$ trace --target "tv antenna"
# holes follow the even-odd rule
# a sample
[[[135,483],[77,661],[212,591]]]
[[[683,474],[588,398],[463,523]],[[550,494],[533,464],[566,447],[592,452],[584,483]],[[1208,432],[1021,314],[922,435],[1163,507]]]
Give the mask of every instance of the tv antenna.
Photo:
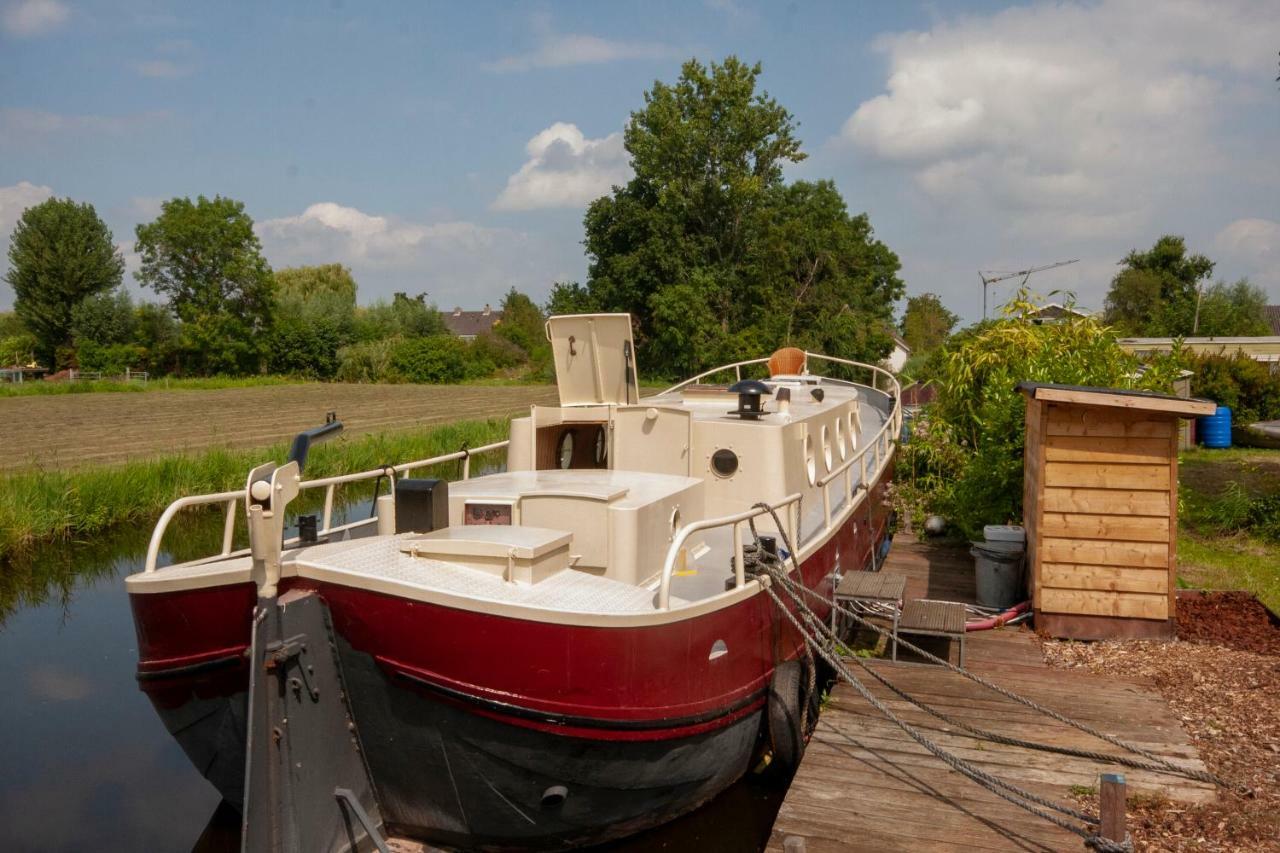
[[[1024,286],[1033,273],[1064,266],[1078,262],[1079,259],[1072,259],[1016,271],[1005,271],[995,270],[979,271],[979,275],[983,285],[983,319],[987,319],[987,296],[988,286],[997,282],[1009,279],[1021,277],[1022,281],[1019,286]]]

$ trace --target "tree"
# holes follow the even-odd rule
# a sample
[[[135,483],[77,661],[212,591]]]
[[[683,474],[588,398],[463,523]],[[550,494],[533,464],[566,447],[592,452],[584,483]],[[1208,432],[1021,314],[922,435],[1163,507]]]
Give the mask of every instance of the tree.
[[[1105,321],[1123,334],[1139,336],[1187,336],[1192,334],[1201,283],[1209,278],[1215,264],[1202,254],[1188,255],[1185,240],[1180,236],[1166,235],[1158,239],[1149,251],[1132,250],[1122,261],[1122,269],[1113,279],[1105,302]]]
[[[544,309],[546,316],[593,313],[599,310],[597,304],[588,289],[577,282],[555,282]]]
[[[10,265],[6,279],[15,292],[15,312],[37,341],[36,356],[43,364],[55,366],[55,354],[61,349],[69,348],[72,341],[72,312],[84,298],[116,288],[122,281],[124,261],[114,244],[112,234],[91,204],[52,198],[24,211],[12,235],[8,256]]]
[[[821,346],[845,356],[878,360],[889,348],[889,337],[878,328],[890,319],[890,306],[900,293],[897,257],[875,239],[866,216],[852,216],[830,182],[784,184],[783,166],[804,159],[791,114],[756,86],[761,69],[730,57],[720,64],[685,63],[676,85],[655,82],[641,110],[633,113],[623,139],[635,171],[632,180],[591,204],[584,220],[590,275],[585,289],[573,284],[557,284],[548,307],[553,312],[584,310],[627,311],[633,316],[642,368],[659,373],[684,372],[786,344]]]
[[[353,311],[356,303],[357,285],[349,269],[337,263],[324,265],[293,267],[276,270],[274,274],[278,294],[280,298],[295,297],[305,302],[322,295],[329,295],[342,302],[350,305]]]
[[[135,310],[129,294],[121,287],[113,291],[99,294],[85,298],[73,309],[72,318],[73,337],[77,349],[87,343],[101,345],[112,345],[130,343],[134,337],[136,326]]]
[[[333,378],[339,367],[339,350],[355,339],[356,313],[356,284],[348,269],[339,264],[281,269],[275,272],[277,303],[273,324],[272,344],[266,361],[271,372],[323,379]]]
[[[250,373],[258,370],[266,344],[264,334],[270,326],[274,303],[274,280],[242,202],[218,196],[211,200],[201,196],[195,201],[179,197],[163,203],[161,215],[153,222],[136,227],[136,251],[142,256],[138,280],[168,298],[170,307],[182,323],[183,363],[203,373]]]
[[[358,313],[356,320],[356,337],[361,341],[371,341],[398,335],[406,337],[424,337],[442,334],[447,332],[439,312],[434,305],[428,301],[425,292],[412,297],[402,292],[396,292],[390,305],[381,299]]]
[[[916,355],[928,353],[945,342],[959,320],[958,316],[945,307],[937,294],[925,293],[909,298],[902,318],[901,329],[904,340]]]
[[[1230,285],[1219,281],[1204,291],[1199,311],[1198,336],[1254,336],[1271,334],[1271,328],[1265,317],[1266,293],[1243,278]]]

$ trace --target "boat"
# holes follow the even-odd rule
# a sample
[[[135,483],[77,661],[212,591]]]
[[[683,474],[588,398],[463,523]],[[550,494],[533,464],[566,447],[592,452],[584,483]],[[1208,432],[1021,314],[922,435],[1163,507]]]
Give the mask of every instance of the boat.
[[[308,447],[341,428],[336,420],[297,436],[287,463],[256,466],[240,490],[180,498],[165,510],[153,532],[144,568],[126,580],[138,637],[140,687],[196,767],[243,816],[244,850],[371,850],[390,835],[457,849],[568,849],[628,836],[696,809],[753,769],[794,766],[802,753],[815,673],[802,640],[767,595],[760,561],[772,561],[829,602],[843,573],[877,569],[892,529],[887,494],[901,422],[898,382],[884,368],[792,348],[707,371],[652,396],[641,397],[628,314],[553,316],[547,323],[560,402],[512,419],[508,441],[344,476],[306,480]],[[226,512],[219,552],[166,566],[165,533],[178,512],[214,507]],[[372,517],[344,521],[341,489],[375,488]],[[497,456],[493,471],[472,476],[472,467]],[[248,528],[249,548],[235,548],[239,526]],[[423,475],[452,466],[456,479]]]

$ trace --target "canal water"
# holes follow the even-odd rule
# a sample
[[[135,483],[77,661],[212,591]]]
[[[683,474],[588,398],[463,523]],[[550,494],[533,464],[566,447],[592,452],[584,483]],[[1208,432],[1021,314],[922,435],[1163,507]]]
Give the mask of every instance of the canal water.
[[[238,851],[239,815],[225,805],[168,734],[134,679],[138,651],[123,578],[142,569],[151,528],[124,529],[92,543],[50,546],[21,560],[0,564],[0,784],[0,851],[155,851]],[[739,853],[763,848],[782,796],[782,787],[750,776],[699,811],[669,825],[608,848],[615,851],[660,850]],[[218,551],[222,519],[207,516],[180,519],[166,536],[174,549],[161,563]],[[352,519],[368,515],[369,501],[350,505],[340,512]]]

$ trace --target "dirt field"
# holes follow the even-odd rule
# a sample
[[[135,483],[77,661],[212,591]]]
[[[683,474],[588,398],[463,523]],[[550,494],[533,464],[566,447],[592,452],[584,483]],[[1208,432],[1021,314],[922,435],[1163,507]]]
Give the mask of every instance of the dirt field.
[[[94,393],[0,399],[0,472],[31,466],[58,467],[114,462],[166,452],[203,450],[212,447],[256,448],[287,440],[301,430],[321,424],[327,411],[336,411],[348,435],[405,429],[428,424],[514,414],[534,403],[547,404],[557,400],[554,385],[513,387],[392,385],[308,384],[206,390],[157,391],[142,393]]]

